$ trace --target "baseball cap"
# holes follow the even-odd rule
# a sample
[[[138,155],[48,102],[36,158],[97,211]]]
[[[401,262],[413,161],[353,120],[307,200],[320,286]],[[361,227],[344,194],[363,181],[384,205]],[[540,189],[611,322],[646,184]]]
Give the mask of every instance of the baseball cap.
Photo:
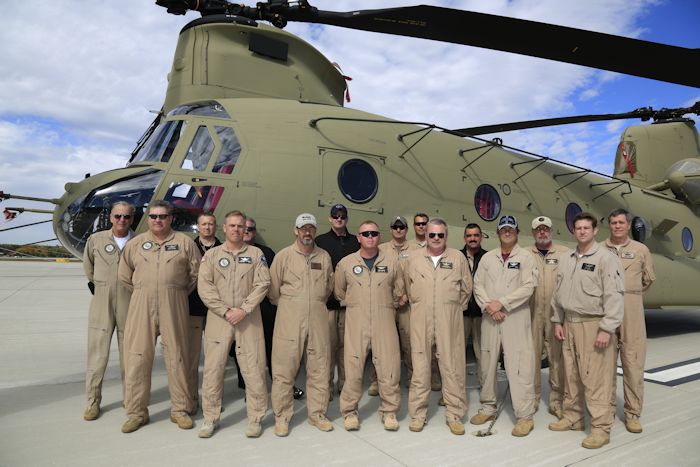
[[[317,228],[317,222],[315,216],[309,213],[302,213],[296,218],[295,225],[296,228],[300,228],[306,225],[311,225]]]
[[[398,224],[400,224],[406,227],[408,226],[407,219],[402,216],[394,216],[390,222],[389,227],[392,227]]]
[[[551,219],[545,216],[540,216],[533,219],[532,224],[532,228],[533,230],[538,228],[539,226],[543,225],[550,228],[553,226]]]
[[[333,216],[337,215],[340,211],[342,211],[347,215],[348,212],[346,207],[342,204],[337,204],[332,207],[330,211],[330,215]]]
[[[515,216],[507,215],[503,215],[499,220],[497,230],[500,230],[505,227],[510,227],[514,229],[518,229],[518,225],[517,220]]]

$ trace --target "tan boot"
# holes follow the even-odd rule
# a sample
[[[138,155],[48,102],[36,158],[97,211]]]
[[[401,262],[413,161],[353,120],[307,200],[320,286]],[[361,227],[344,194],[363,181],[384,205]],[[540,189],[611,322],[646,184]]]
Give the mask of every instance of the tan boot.
[[[333,430],[333,424],[324,416],[322,415],[317,418],[308,417],[308,423],[316,427],[321,431],[328,432]]]
[[[533,430],[534,426],[534,421],[531,419],[519,419],[514,427],[512,431],[512,435],[518,437],[522,437],[526,436]]]
[[[360,426],[360,424],[359,420],[357,416],[353,414],[349,414],[351,415],[346,416],[344,420],[344,428],[348,431],[355,431],[359,430]]]
[[[451,421],[449,420],[445,422],[448,426],[452,434],[457,435],[464,435],[465,433],[464,425],[461,421],[453,420]]]
[[[135,431],[139,429],[140,427],[149,423],[149,416],[146,414],[145,418],[139,417],[130,417],[123,425],[121,429],[122,433],[130,433]]]
[[[250,421],[245,432],[245,436],[249,438],[257,438],[261,436],[262,432],[262,427],[261,423],[252,421]]]
[[[415,418],[413,418],[410,423],[409,426],[409,430],[415,432],[421,432],[423,429],[425,422],[419,419]]]
[[[283,421],[276,421],[275,425],[274,434],[279,437],[284,437],[288,436],[289,432],[289,427],[287,422]]]
[[[470,423],[474,425],[481,425],[486,423],[486,422],[494,420],[496,418],[494,414],[489,415],[479,411],[470,419]]]
[[[637,418],[627,418],[625,422],[625,425],[628,432],[635,433],[642,433],[643,429],[640,420]]]
[[[397,431],[399,428],[399,424],[394,413],[387,413],[382,416],[382,420],[385,430],[390,431]]]
[[[554,431],[583,431],[584,429],[583,423],[575,424],[572,425],[567,419],[562,419],[555,422],[550,423],[548,426],[549,430]]]
[[[170,415],[170,421],[176,424],[179,428],[185,430],[194,428],[194,423],[189,415],[185,414],[185,415],[178,416]]]
[[[83,415],[84,420],[89,421],[94,421],[99,417],[100,413],[100,405],[98,402],[94,402],[86,408]]]
[[[377,396],[379,395],[378,384],[376,381],[373,381],[370,385],[368,391],[368,395],[371,396]]]
[[[592,432],[582,443],[582,447],[589,449],[598,449],[605,445],[609,443],[609,435],[605,433],[597,432]]]
[[[200,429],[198,435],[199,438],[208,438],[212,437],[215,430],[216,430],[217,424],[213,422],[208,422],[206,420]]]

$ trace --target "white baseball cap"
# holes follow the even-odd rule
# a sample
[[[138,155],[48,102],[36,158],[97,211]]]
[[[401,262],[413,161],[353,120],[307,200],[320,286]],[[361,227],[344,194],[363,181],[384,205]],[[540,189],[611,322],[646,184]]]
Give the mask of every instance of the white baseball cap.
[[[295,225],[296,228],[300,228],[306,225],[312,225],[313,227],[317,227],[317,223],[316,219],[314,215],[309,213],[302,213],[296,218]]]

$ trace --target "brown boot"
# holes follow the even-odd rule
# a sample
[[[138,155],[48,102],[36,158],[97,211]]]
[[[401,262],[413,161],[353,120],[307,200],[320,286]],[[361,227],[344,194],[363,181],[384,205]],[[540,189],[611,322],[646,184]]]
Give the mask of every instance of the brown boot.
[[[149,423],[149,416],[146,414],[145,418],[139,417],[130,417],[123,425],[121,429],[122,433],[130,433],[135,431],[139,429],[140,427]]]
[[[178,416],[170,415],[170,421],[176,424],[181,429],[187,430],[194,428],[194,423],[189,415],[185,414],[185,415]]]

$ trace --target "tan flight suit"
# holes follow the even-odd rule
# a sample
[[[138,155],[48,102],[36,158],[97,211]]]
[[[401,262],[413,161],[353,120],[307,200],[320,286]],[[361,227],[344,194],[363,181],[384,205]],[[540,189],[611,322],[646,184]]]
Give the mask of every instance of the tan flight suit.
[[[595,243],[580,259],[575,249],[561,255],[555,290],[552,299],[553,314],[551,319],[553,323],[564,323],[565,339],[562,346],[565,381],[565,389],[563,405],[563,417],[573,426],[582,426],[584,419],[584,402],[591,416],[592,434],[596,432],[609,434],[614,420],[614,408],[611,403],[611,394],[615,377],[616,337],[615,332],[622,321],[624,310],[624,300],[622,266],[617,258],[599,243]],[[609,344],[604,350],[595,347],[596,338],[600,329],[611,334]]]
[[[345,345],[345,371],[346,379],[340,397],[340,410],[343,417],[353,414],[358,416],[358,405],[362,395],[362,383],[366,358],[371,347],[373,365],[376,371],[381,401],[379,409],[380,414],[391,413],[396,414],[400,405],[400,349],[395,314],[399,299],[404,294],[403,281],[399,267],[399,260],[392,255],[380,251],[370,271],[367,267],[359,251],[343,258],[338,264],[335,273],[335,296],[346,308]]]
[[[481,364],[483,380],[480,396],[481,403],[480,412],[487,415],[495,415],[497,408],[497,369],[500,351],[503,350],[505,369],[508,380],[512,404],[517,419],[531,419],[535,411],[534,390],[534,352],[532,340],[530,305],[529,301],[538,279],[535,260],[527,250],[516,244],[508,257],[504,262],[499,248],[489,251],[482,257],[474,279],[474,292],[477,303],[483,311],[489,301],[498,300],[503,306],[502,310],[506,316],[502,322],[495,322],[484,310],[482,321],[481,350]]]
[[[472,280],[467,261],[459,250],[448,248],[443,252],[436,268],[427,249],[411,250],[407,260],[402,263],[404,282],[411,308],[411,340],[413,375],[409,390],[409,413],[411,417],[425,422],[431,383],[431,348],[436,347],[436,356],[442,381],[442,393],[446,408],[447,421],[461,421],[467,411],[466,384],[466,362],[463,323],[463,311],[466,307],[472,290]]]
[[[401,356],[407,371],[407,380],[409,384],[412,376],[412,365],[410,335],[410,310],[409,303],[397,308],[396,313],[396,320],[399,336],[399,340],[401,348]],[[379,250],[385,254],[393,257],[402,262],[408,258],[411,247],[408,241],[401,245],[397,245],[392,241],[384,243],[379,246]],[[376,381],[376,373],[374,373],[374,378]]]
[[[116,326],[122,384],[124,389],[124,332],[131,292],[118,282],[118,269],[122,252],[114,240],[112,229],[95,233],[89,237],[84,251],[83,266],[88,281],[94,283],[95,288],[89,311],[87,369],[86,374],[86,392],[88,405],[101,402],[102,397],[101,393],[103,380],[109,356],[112,335]]]
[[[643,298],[642,294],[651,286],[655,279],[655,275],[650,252],[644,244],[631,239],[624,244],[616,247],[608,239],[605,243],[609,250],[619,258],[624,269],[625,294],[624,299],[624,315],[622,323],[617,332],[623,375],[624,401],[624,410],[626,419],[639,418],[642,410],[644,391],[644,369],[646,353],[646,330],[644,314]],[[616,386],[612,394],[614,406],[616,403]]]
[[[260,423],[267,410],[267,389],[264,333],[259,305],[266,295],[270,284],[270,274],[262,251],[258,247],[246,245],[235,256],[225,243],[208,251],[203,258],[200,266],[197,291],[208,309],[204,340],[205,357],[202,389],[203,397],[203,410],[205,421],[216,423],[220,419],[225,369],[232,341],[236,342],[236,355],[245,383],[247,414],[249,421]],[[224,318],[225,312],[234,307],[243,309],[248,315],[234,327]]]
[[[296,242],[277,253],[270,269],[271,283],[268,295],[271,303],[278,306],[273,338],[272,363],[273,380],[271,394],[273,408],[277,422],[289,423],[293,413],[293,386],[303,356],[306,355],[307,389],[307,406],[309,418],[325,417],[329,399],[329,382],[330,340],[326,302],[333,289],[333,271],[330,255],[324,250],[316,247],[308,256],[302,253]]]
[[[548,406],[553,413],[561,412],[563,397],[563,382],[562,349],[561,342],[554,337],[553,332],[551,300],[554,289],[557,271],[561,255],[569,249],[553,242],[545,257],[542,255],[535,244],[530,249],[538,269],[538,281],[530,301],[534,355],[534,377],[535,411],[538,410],[541,394],[541,356],[545,350],[549,364],[549,381],[550,389]]]
[[[126,359],[125,405],[128,418],[136,417],[145,418],[148,414],[147,407],[150,399],[151,377],[157,335],[161,336],[171,399],[171,417],[181,417],[193,410],[193,400],[188,385],[189,329],[189,312],[188,295],[195,288],[201,256],[194,242],[184,234],[174,231],[160,244],[149,231],[139,235],[129,241],[125,247],[119,267],[119,280],[128,288],[133,290],[129,308],[124,340]]]

